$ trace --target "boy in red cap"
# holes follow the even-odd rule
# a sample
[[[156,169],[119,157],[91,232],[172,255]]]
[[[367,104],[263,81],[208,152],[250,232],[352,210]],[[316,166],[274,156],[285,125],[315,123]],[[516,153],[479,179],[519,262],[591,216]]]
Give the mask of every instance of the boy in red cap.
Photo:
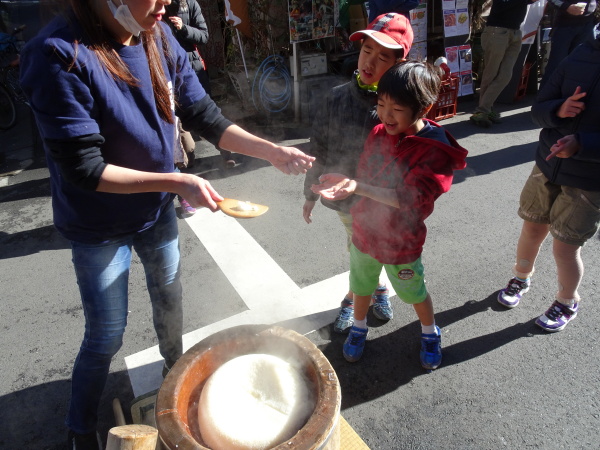
[[[362,40],[357,69],[348,83],[335,87],[330,91],[325,103],[312,122],[310,146],[308,153],[316,157],[312,169],[307,172],[304,185],[305,202],[303,206],[303,216],[307,224],[311,223],[313,209],[320,196],[311,190],[311,186],[318,183],[319,177],[324,173],[342,173],[352,178],[355,174],[361,152],[368,134],[379,121],[376,111],[377,101],[377,86],[382,75],[395,64],[405,59],[409,52],[413,41],[413,31],[409,21],[403,14],[389,13],[378,16],[365,30],[357,31],[350,36],[351,41]],[[341,308],[334,323],[334,332],[347,333],[354,324],[354,294],[350,289],[341,303]],[[391,320],[393,315],[387,287],[380,283],[372,295],[373,313],[380,320]],[[352,236],[352,217],[349,212],[353,202],[352,198],[334,202],[321,198],[323,205],[336,211],[346,229],[349,250]]]

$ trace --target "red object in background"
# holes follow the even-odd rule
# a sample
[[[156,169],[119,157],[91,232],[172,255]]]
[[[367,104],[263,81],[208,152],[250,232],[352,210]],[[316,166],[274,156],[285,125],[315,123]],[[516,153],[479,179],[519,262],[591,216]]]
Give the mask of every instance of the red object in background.
[[[425,117],[436,122],[456,115],[459,84],[459,77],[449,77],[448,80],[442,81],[437,101]]]
[[[444,75],[442,77],[442,81],[446,81],[446,80],[450,79],[451,73],[450,69],[447,63],[448,63],[447,59],[444,56],[437,58],[434,63],[435,67],[439,67],[444,71]]]

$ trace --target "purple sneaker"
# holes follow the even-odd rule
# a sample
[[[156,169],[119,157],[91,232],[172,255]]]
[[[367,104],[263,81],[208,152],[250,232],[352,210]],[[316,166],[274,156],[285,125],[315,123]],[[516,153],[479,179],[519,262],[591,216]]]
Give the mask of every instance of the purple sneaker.
[[[526,281],[521,281],[514,276],[509,282],[506,288],[502,289],[499,293],[497,298],[499,303],[508,308],[513,308],[517,306],[523,294],[529,291],[530,285],[530,279],[524,280]]]
[[[577,316],[578,308],[578,303],[576,303],[570,307],[563,304],[555,300],[549,309],[535,321],[535,324],[546,331],[551,332],[557,332],[563,330],[569,322]]]
[[[178,195],[178,199],[181,207],[181,211],[180,213],[182,218],[186,218],[191,216],[195,214],[196,212],[196,208],[192,207],[186,200],[179,196]]]

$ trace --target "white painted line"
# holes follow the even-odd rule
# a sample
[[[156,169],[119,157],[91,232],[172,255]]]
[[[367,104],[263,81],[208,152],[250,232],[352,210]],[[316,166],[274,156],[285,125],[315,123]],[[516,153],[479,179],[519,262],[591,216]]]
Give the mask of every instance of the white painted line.
[[[239,223],[237,219],[227,216],[220,211],[213,213],[204,207],[195,214],[186,220],[189,225],[233,286],[249,309],[256,309],[270,306],[273,299],[264,294],[270,290],[284,297],[300,289],[294,282]]]

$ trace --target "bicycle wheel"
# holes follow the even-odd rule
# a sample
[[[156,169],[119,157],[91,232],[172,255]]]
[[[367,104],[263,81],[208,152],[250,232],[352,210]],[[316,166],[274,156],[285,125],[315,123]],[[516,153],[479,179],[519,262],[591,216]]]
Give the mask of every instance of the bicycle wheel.
[[[15,125],[17,116],[15,103],[7,90],[4,86],[0,85],[0,129],[5,130],[10,128]]]

